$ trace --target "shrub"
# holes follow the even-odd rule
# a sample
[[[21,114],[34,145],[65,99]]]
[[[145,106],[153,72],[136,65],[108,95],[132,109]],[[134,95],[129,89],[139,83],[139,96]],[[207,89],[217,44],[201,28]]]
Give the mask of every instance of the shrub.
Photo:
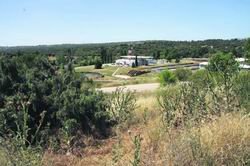
[[[1,165],[5,166],[14,165],[22,166],[23,165],[27,166],[31,166],[35,165],[38,166],[42,165],[42,151],[39,147],[35,148],[27,147],[29,148],[23,147],[21,146],[17,140],[13,139],[11,140],[7,139],[9,140],[1,139],[0,137],[0,157],[0,161]],[[3,158],[1,158],[1,157],[5,157]]]
[[[180,63],[180,58],[178,56],[175,60],[175,63]]]
[[[17,138],[21,142],[23,146],[36,145],[46,146],[50,136],[57,136],[60,129],[64,129],[68,135],[74,135],[78,129],[82,134],[92,134],[96,136],[107,136],[108,121],[107,104],[105,100],[105,95],[100,92],[96,92],[92,87],[82,87],[81,85],[86,83],[86,80],[75,73],[70,64],[68,69],[57,72],[54,66],[43,56],[33,57],[32,62],[34,63],[30,63],[30,58],[28,63],[21,57],[3,58],[0,64],[0,136],[8,136],[12,138]],[[23,63],[16,63],[20,61]]]
[[[209,111],[207,107],[206,96],[207,92],[206,90],[202,90],[197,87],[194,84],[190,83],[181,83],[183,84],[172,86],[174,87],[168,87],[164,90],[161,91],[158,97],[158,101],[162,109],[162,114],[164,122],[167,127],[177,127],[182,126],[188,124],[189,120],[199,123],[202,117],[206,115],[207,115],[208,111]]]
[[[81,86],[76,87],[69,87],[62,92],[59,98],[55,97],[55,101],[58,105],[59,109],[56,113],[59,122],[61,126],[69,132],[68,134],[74,135],[77,130],[78,129],[85,134],[97,134],[100,136],[107,136],[107,130],[106,126],[108,121],[107,104],[105,100],[105,95],[100,92],[96,92],[91,89],[84,89],[80,90]],[[71,86],[75,83],[71,82]]]
[[[166,86],[168,84],[172,84],[176,82],[176,77],[173,72],[166,70],[164,71],[163,71],[159,74],[159,78],[161,86]]]
[[[131,162],[132,166],[139,166],[141,161],[141,143],[142,139],[140,135],[136,135],[135,137],[134,135],[133,143],[135,147],[134,156],[133,162],[132,160]]]
[[[174,73],[176,77],[179,81],[188,81],[192,74],[192,71],[189,69],[179,68],[177,69],[176,69]]]
[[[63,128],[65,132],[67,135],[72,136],[76,134],[77,130],[79,130],[80,126],[79,128],[79,124],[78,124],[76,119],[70,119],[66,120],[63,124]]]
[[[136,107],[136,102],[135,93],[130,91],[126,91],[126,90],[121,88],[117,88],[115,92],[112,93],[109,99],[109,112],[112,120],[117,123],[120,124],[130,119],[132,114],[132,111],[134,111]]]
[[[176,121],[178,109],[177,111],[177,105],[179,102],[179,88],[178,86],[174,86],[172,87],[167,87],[165,90],[161,91],[158,97],[158,101],[160,106],[162,109],[162,113],[163,121],[164,125],[171,126],[172,128],[173,123]]]
[[[241,107],[242,105],[248,112],[250,109],[250,78],[250,72],[248,71],[243,71],[239,73],[239,74],[235,79],[235,84],[234,91],[237,95],[239,99],[240,103]]]
[[[217,53],[210,58],[208,68],[207,66],[208,71],[212,72],[216,72],[220,74],[221,74],[224,79],[228,79],[233,76],[233,75],[239,71],[239,64],[235,59],[235,57],[231,54]]]
[[[216,85],[216,89],[210,89],[213,95],[213,101],[215,106],[220,107],[220,104],[221,105],[225,106],[223,110],[230,112],[230,111],[239,110],[239,101],[234,91],[234,87],[236,86],[234,79],[236,78],[239,73],[239,65],[235,58],[232,54],[218,53],[214,55],[213,55],[209,61],[209,64],[207,68],[210,77],[212,78]],[[219,111],[218,107],[216,111]]]
[[[202,70],[198,70],[196,71],[190,76],[189,81],[193,83],[196,86],[202,89],[204,88],[206,89],[210,87],[213,87],[214,84],[213,81],[209,75],[208,71],[206,70],[200,69]]]

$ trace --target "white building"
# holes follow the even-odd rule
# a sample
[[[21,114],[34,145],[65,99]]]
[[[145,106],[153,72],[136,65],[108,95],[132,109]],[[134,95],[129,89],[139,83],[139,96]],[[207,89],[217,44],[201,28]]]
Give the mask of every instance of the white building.
[[[244,58],[238,58],[234,59],[239,63],[239,68],[242,69],[246,70],[250,70],[250,65],[246,64],[246,59]],[[199,64],[199,68],[202,69],[203,69],[207,66],[208,66],[209,63],[207,62],[202,62],[200,63]]]
[[[127,56],[121,56],[121,59],[116,60],[115,64],[121,66],[133,66],[133,63],[135,66],[136,62],[136,56],[129,55]],[[152,58],[154,57],[148,56],[137,56],[138,67],[139,66],[146,65],[155,64],[156,62],[157,61]]]
[[[245,58],[236,58],[235,60],[239,63],[239,67],[242,69],[246,70],[250,70],[250,65],[249,65],[246,63],[247,59]]]
[[[128,51],[128,55],[126,56],[121,56],[119,60],[118,58],[115,62],[116,65],[121,66],[132,66],[136,64],[136,56],[133,55],[133,53],[132,49]],[[154,58],[150,56],[137,56],[137,58],[138,66],[147,65],[156,64],[156,60],[152,59]]]
[[[244,58],[235,58],[235,60],[239,63],[243,63],[247,60]]]
[[[250,65],[245,64],[241,64],[238,66],[242,69],[246,70],[250,70]]]
[[[199,68],[201,69],[205,69],[206,66],[208,66],[208,62],[203,62],[199,63]]]

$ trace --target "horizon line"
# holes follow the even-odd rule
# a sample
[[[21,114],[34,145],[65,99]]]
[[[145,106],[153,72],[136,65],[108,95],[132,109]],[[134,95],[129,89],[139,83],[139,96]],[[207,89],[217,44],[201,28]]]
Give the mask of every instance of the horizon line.
[[[22,47],[37,47],[42,46],[47,47],[52,46],[69,45],[94,45],[103,44],[103,45],[107,44],[111,44],[128,43],[144,42],[157,41],[161,41],[178,42],[196,42],[200,41],[215,40],[245,40],[249,38],[250,37],[246,37],[244,38],[210,38],[204,39],[180,40],[159,39],[151,40],[139,40],[121,41],[114,41],[96,42],[85,42],[87,43],[81,42],[83,43],[78,42],[74,43],[75,42],[67,43],[63,43],[45,44],[33,44],[15,45],[0,45],[0,48],[5,48]]]

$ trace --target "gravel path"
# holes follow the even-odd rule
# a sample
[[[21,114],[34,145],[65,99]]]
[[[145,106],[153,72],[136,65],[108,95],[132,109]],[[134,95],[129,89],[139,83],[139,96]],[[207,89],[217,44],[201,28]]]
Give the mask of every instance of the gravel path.
[[[111,93],[115,91],[117,87],[118,88],[125,88],[125,90],[135,91],[137,92],[152,91],[156,90],[159,86],[159,83],[149,83],[145,84],[141,84],[129,85],[123,86],[113,87],[109,87],[97,89],[98,90],[103,91],[105,93]]]

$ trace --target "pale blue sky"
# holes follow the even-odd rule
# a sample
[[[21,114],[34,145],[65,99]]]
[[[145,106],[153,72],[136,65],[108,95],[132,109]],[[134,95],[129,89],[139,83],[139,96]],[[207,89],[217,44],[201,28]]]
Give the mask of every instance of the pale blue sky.
[[[73,43],[90,43],[147,40],[195,40],[217,38],[229,39],[232,38],[243,38],[250,37],[250,0],[0,0],[0,46],[27,45],[50,44]]]

